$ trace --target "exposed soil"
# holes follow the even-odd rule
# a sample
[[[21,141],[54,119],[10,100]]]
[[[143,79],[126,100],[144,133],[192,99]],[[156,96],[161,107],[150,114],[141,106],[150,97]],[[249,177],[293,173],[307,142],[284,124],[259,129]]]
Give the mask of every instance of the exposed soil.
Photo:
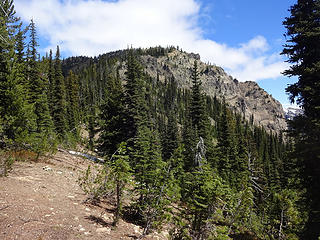
[[[112,224],[114,206],[107,202],[101,202],[95,205],[84,203],[87,197],[78,185],[77,180],[81,171],[85,170],[89,164],[95,164],[88,160],[60,151],[50,158],[39,162],[16,162],[7,177],[0,178],[0,239],[9,240],[13,239],[24,240],[43,240],[90,239],[118,240],[119,239],[137,239],[141,234],[142,230],[139,226],[120,220],[118,228],[113,229]],[[144,239],[167,239],[167,232],[150,234]]]

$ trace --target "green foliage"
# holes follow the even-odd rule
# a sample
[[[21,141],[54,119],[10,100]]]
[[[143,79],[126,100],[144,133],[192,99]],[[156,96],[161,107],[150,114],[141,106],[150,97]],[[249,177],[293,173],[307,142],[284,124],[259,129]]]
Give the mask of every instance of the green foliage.
[[[320,187],[320,126],[320,83],[319,79],[320,63],[319,45],[317,44],[320,32],[320,25],[319,21],[320,13],[320,2],[317,0],[306,0],[304,1],[299,1],[290,8],[291,16],[286,18],[283,23],[287,30],[286,35],[288,39],[282,53],[288,56],[291,67],[285,71],[285,75],[298,77],[298,81],[287,88],[286,90],[290,97],[291,102],[296,102],[304,111],[304,115],[297,117],[290,122],[290,135],[294,137],[295,143],[294,157],[301,161],[304,185],[307,190],[306,200],[309,207],[309,217],[303,237],[306,239],[316,239],[320,234],[320,195],[318,190]]]
[[[192,90],[179,89],[174,78],[167,78],[159,75],[154,79],[143,71],[143,67],[139,61],[139,55],[145,54],[143,50],[133,50],[103,55],[96,59],[82,58],[69,59],[69,66],[79,77],[79,99],[83,117],[90,130],[91,147],[95,148],[94,137],[97,129],[99,129],[99,143],[101,153],[111,156],[116,150],[119,143],[127,140],[129,161],[133,170],[132,174],[136,182],[133,201],[131,209],[144,228],[144,234],[159,227],[171,218],[173,222],[172,237],[176,239],[186,239],[199,236],[234,237],[255,235],[263,238],[269,234],[269,227],[276,216],[267,211],[274,204],[268,196],[279,191],[290,182],[287,164],[289,160],[284,153],[285,145],[279,136],[268,133],[262,128],[253,126],[240,115],[234,114],[226,103],[218,99],[202,95],[200,76],[195,65],[191,78],[195,84]],[[201,135],[206,143],[205,151],[206,159],[200,169],[195,157],[198,153],[197,144]],[[125,80],[120,78],[125,60],[126,66]],[[104,86],[107,91],[101,91],[100,86]],[[82,67],[78,63],[87,62]],[[70,68],[64,67],[66,74]],[[174,211],[171,205],[178,206]],[[160,198],[165,192],[166,198]],[[123,80],[123,94],[121,89]],[[98,111],[95,106],[99,106]]]
[[[160,142],[158,134],[156,131],[152,131],[148,128],[142,125],[138,130],[137,136],[134,141],[134,147],[132,156],[133,158],[136,184],[135,189],[138,198],[133,207],[136,208],[144,224],[144,228],[143,235],[148,234],[153,229],[159,228],[166,219],[171,215],[167,215],[171,210],[170,203],[176,196],[178,194],[177,189],[176,182],[171,172],[171,166],[165,163],[162,159],[161,155]]]
[[[66,108],[66,95],[64,78],[62,74],[60,55],[60,51],[58,45],[57,48],[54,64],[54,81],[53,98],[52,100],[54,104],[52,113],[55,127],[57,133],[60,140],[64,140],[66,132],[68,130],[66,114],[67,109]]]
[[[125,112],[124,99],[124,95],[121,84],[120,79],[110,75],[107,82],[106,90],[105,95],[105,99],[103,103],[100,107],[100,116],[101,122],[99,131],[100,133],[98,143],[99,141],[99,151],[105,155],[110,156],[116,151],[118,146],[126,137],[127,131],[126,133],[125,117],[124,110]]]
[[[113,193],[112,188],[111,182],[108,181],[108,177],[110,173],[110,171],[107,165],[105,166],[94,165],[93,168],[90,164],[87,169],[80,176],[78,180],[78,183],[81,188],[85,193],[89,195],[88,199],[92,201],[95,201],[105,196],[110,195]]]
[[[168,161],[173,155],[178,146],[179,142],[178,137],[178,128],[176,119],[172,111],[170,111],[169,114],[168,118],[168,122],[165,130],[164,131],[163,144],[162,142],[163,150],[162,148],[163,157],[164,161]]]
[[[41,132],[34,134],[32,139],[31,140],[31,146],[33,151],[37,154],[36,159],[37,160],[41,155],[45,155],[47,153],[54,152],[57,148],[57,142],[56,137],[53,131],[47,131],[45,130]]]
[[[126,138],[131,140],[136,136],[138,128],[141,124],[145,124],[148,119],[147,113],[147,108],[145,98],[146,100],[145,76],[142,70],[142,67],[137,60],[132,51],[130,51],[128,55],[127,61],[126,82],[124,90],[125,94],[125,116],[124,118],[125,122],[125,126]]]
[[[124,191],[128,190],[129,184],[131,180],[132,182],[132,170],[129,163],[129,157],[126,153],[126,143],[122,142],[119,147],[117,153],[113,155],[113,159],[111,159],[110,170],[110,178],[112,182],[113,182],[115,186],[116,198],[116,209],[115,211],[113,225],[116,226],[119,220],[123,207],[123,197]]]
[[[7,176],[8,172],[12,169],[12,166],[14,162],[14,158],[10,155],[7,155],[1,151],[0,154],[0,177],[2,177]]]
[[[211,232],[207,239],[210,240],[228,240],[230,239],[229,234],[229,230],[227,226],[217,226],[215,230]]]
[[[203,97],[201,86],[202,84],[199,78],[199,74],[198,70],[197,61],[196,62],[195,60],[191,78],[192,79],[191,98],[189,114],[192,121],[192,125],[196,130],[201,137],[206,138],[207,136],[206,128],[205,121],[206,123],[206,118],[204,96]]]
[[[77,145],[80,129],[86,127],[89,131],[89,148],[93,150],[96,146],[95,137],[99,136],[98,145],[100,152],[108,159],[104,166],[89,166],[79,180],[80,187],[93,199],[114,196],[117,201],[114,222],[115,226],[122,214],[122,206],[127,192],[133,188],[133,199],[128,199],[131,209],[135,209],[144,228],[143,236],[172,219],[172,239],[227,239],[254,236],[272,239],[294,239],[299,235],[306,220],[302,194],[304,192],[292,183],[301,183],[298,167],[299,159],[303,159],[305,179],[311,182],[308,193],[312,201],[308,227],[316,232],[314,225],[317,221],[318,187],[317,163],[319,152],[319,103],[318,72],[317,32],[304,27],[309,23],[317,30],[319,1],[299,1],[291,10],[292,16],[285,21],[292,44],[285,47],[284,53],[292,57],[290,61],[297,64],[285,73],[299,76],[299,82],[288,88],[292,99],[298,96],[298,102],[304,108],[306,116],[298,118],[290,125],[295,136],[295,157],[285,153],[286,147],[281,135],[267,133],[263,128],[253,126],[253,115],[248,123],[242,115],[234,114],[227,104],[216,97],[204,96],[201,86],[201,74],[195,61],[191,76],[192,84],[191,91],[179,88],[174,76],[161,76],[161,70],[154,79],[145,72],[139,58],[146,54],[156,57],[167,57],[175,48],[130,49],[100,56],[96,58],[78,57],[61,61],[59,46],[53,60],[52,51],[40,61],[38,56],[36,27],[32,19],[29,28],[30,41],[26,52],[24,43],[26,31],[21,28],[22,24],[16,17],[12,1],[5,0],[0,3],[6,13],[0,12],[0,33],[4,41],[0,41],[0,148],[26,148],[32,150],[39,157],[57,146],[56,137],[68,146]],[[1,171],[6,173],[12,162],[9,158],[2,163]],[[304,49],[309,51],[308,56],[300,55]],[[124,64],[126,68],[125,76],[122,80]]]
[[[34,130],[34,125],[33,106],[28,103],[24,95],[24,71],[23,64],[20,63],[15,53],[15,46],[17,33],[17,29],[21,27],[21,24],[19,20],[15,15],[13,1],[6,0],[1,2],[2,11],[0,11],[0,33],[2,37],[0,47],[0,114],[2,118],[2,129],[3,133],[0,140],[10,146],[21,146],[29,142],[29,133]]]
[[[290,235],[293,238],[298,238],[297,234],[302,230],[301,227],[305,220],[300,211],[298,206],[300,199],[299,194],[295,191],[291,189],[284,189],[281,191],[273,194],[272,199],[271,207],[270,212],[271,210],[271,216],[275,216],[271,220],[271,227],[270,232],[271,231],[275,239],[284,239],[285,237]]]
[[[79,106],[80,108],[79,101],[79,80],[77,75],[75,75],[71,70],[68,75],[65,79],[66,85],[67,110],[67,119],[70,132],[73,133],[74,136],[78,136],[79,132],[78,128],[80,121],[80,111]]]

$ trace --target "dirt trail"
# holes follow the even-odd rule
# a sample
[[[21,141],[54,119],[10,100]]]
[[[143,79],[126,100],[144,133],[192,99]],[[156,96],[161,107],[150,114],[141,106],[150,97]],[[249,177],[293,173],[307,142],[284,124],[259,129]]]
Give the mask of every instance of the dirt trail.
[[[89,161],[77,156],[73,156],[65,152],[59,152],[45,162],[18,162],[14,164],[13,169],[7,177],[0,178],[0,239],[9,240],[13,239],[22,240],[45,240],[86,239],[102,239],[106,240],[131,239],[136,239],[142,231],[138,226],[120,220],[118,229],[112,229],[112,212],[114,207],[108,203],[102,202],[98,206],[90,205],[84,203],[86,196],[79,186],[77,182],[80,172],[86,169],[89,164],[94,164]],[[145,239],[167,239],[165,232],[159,234],[155,233]]]

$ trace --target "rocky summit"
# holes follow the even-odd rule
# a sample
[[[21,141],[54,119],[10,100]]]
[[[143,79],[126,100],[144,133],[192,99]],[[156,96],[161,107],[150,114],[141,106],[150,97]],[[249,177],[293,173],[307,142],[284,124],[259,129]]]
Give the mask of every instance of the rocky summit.
[[[148,74],[155,78],[157,77],[161,80],[168,79],[173,77],[177,82],[179,87],[184,88],[191,88],[191,74],[194,61],[198,61],[199,75],[202,82],[203,89],[205,93],[211,96],[215,96],[221,100],[224,98],[229,107],[242,114],[248,120],[252,119],[255,125],[261,126],[275,133],[279,132],[287,127],[285,117],[285,113],[280,102],[275,99],[265,91],[255,82],[250,81],[240,82],[228,74],[220,67],[202,62],[198,54],[191,53],[187,53],[177,50],[175,50],[164,56],[156,57],[148,55],[142,55],[141,60]]]
[[[224,99],[231,109],[238,113],[242,114],[247,120],[252,120],[256,126],[263,126],[266,130],[274,133],[278,133],[287,128],[285,113],[281,104],[256,83],[251,81],[241,82],[226,73],[223,68],[215,65],[202,62],[199,54],[185,52],[172,47],[160,54],[152,54],[146,49],[136,49],[135,53],[139,56],[139,60],[147,73],[154,79],[158,79],[163,82],[167,79],[174,79],[177,83],[178,87],[183,88],[190,89],[191,85],[191,76],[194,60],[198,62],[199,75],[204,92],[210,96],[216,97],[220,100]],[[123,80],[125,79],[126,63],[125,65],[127,50],[120,50],[107,53],[94,58],[80,57],[72,57],[64,61],[64,71],[67,75],[68,70],[76,71],[89,65],[91,61],[96,62],[111,59],[116,59],[120,76]]]

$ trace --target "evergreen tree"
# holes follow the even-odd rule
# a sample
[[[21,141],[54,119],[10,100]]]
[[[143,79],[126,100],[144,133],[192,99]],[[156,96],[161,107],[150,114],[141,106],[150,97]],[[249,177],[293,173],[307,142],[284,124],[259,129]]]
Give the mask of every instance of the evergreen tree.
[[[156,130],[151,131],[148,127],[143,125],[138,128],[137,135],[134,142],[133,157],[136,184],[135,190],[139,197],[135,205],[141,217],[144,224],[143,236],[147,234],[152,230],[160,226],[168,217],[168,213],[170,210],[169,204],[171,203],[173,197],[177,195],[175,180],[171,175],[170,166],[163,161],[161,156],[160,141],[158,134]]]
[[[68,75],[66,78],[66,82],[67,102],[67,117],[68,123],[70,130],[75,136],[79,134],[77,128],[79,124],[80,120],[79,103],[79,83],[78,76],[76,75],[70,70]]]
[[[197,138],[196,132],[192,125],[192,122],[190,118],[186,118],[183,127],[182,139],[183,147],[183,153],[184,167],[184,171],[188,172],[189,171],[192,169],[194,163],[195,147],[196,138]]]
[[[13,143],[21,146],[22,143],[30,142],[30,134],[34,129],[34,118],[32,106],[25,100],[27,98],[23,89],[24,75],[24,71],[23,64],[20,63],[15,53],[15,49],[17,34],[16,30],[21,26],[20,21],[15,15],[14,5],[12,0],[1,1],[0,22],[0,33],[1,37],[0,46],[0,115],[2,119],[2,128],[3,134],[1,138],[2,142],[7,141],[11,146]]]
[[[21,65],[19,67],[19,68],[21,72],[21,81],[20,83],[23,87],[24,93],[22,94],[26,97],[29,96],[29,88],[30,88],[29,84],[27,80],[26,67],[25,45],[25,41],[24,43],[26,36],[25,36],[27,29],[27,28],[23,30],[22,27],[22,23],[20,23],[16,37],[15,49],[17,58],[17,64]]]
[[[104,103],[100,107],[100,115],[101,123],[100,127],[99,146],[99,151],[106,155],[111,156],[117,149],[119,144],[126,139],[126,133],[125,118],[124,114],[125,110],[124,101],[124,95],[121,83],[119,78],[114,76],[110,74],[108,78],[105,95],[105,99]]]
[[[168,161],[172,156],[177,148],[179,143],[178,140],[178,131],[177,122],[175,117],[172,111],[170,111],[168,115],[168,121],[167,126],[164,132],[165,133],[163,146],[162,152],[163,154],[163,159],[166,161]]]
[[[30,34],[30,40],[29,44],[30,54],[27,58],[27,70],[29,90],[29,102],[34,105],[36,117],[37,117],[36,121],[37,125],[37,132],[40,133],[44,131],[50,132],[53,129],[51,117],[49,111],[48,101],[47,97],[48,89],[48,84],[47,79],[43,76],[41,76],[37,49],[38,45],[37,41],[35,24],[32,19],[29,26]]]
[[[232,123],[232,117],[229,111],[225,102],[223,100],[223,107],[220,118],[218,124],[218,140],[217,153],[218,169],[222,178],[232,184],[233,180],[233,167],[235,159],[235,150],[234,133]]]
[[[111,168],[110,172],[111,178],[115,185],[116,199],[116,209],[115,211],[113,224],[115,227],[118,223],[123,207],[123,197],[124,191],[128,189],[128,185],[132,175],[131,168],[129,162],[129,157],[126,153],[126,144],[123,142],[121,142],[117,152],[113,157],[111,164]]]
[[[145,99],[145,93],[146,93],[144,77],[145,77],[141,66],[134,55],[132,51],[129,51],[127,59],[126,83],[125,86],[125,121],[126,133],[127,139],[133,139],[136,135],[138,127],[143,123],[146,123],[148,113],[146,104]],[[130,140],[129,143],[130,146]]]
[[[47,65],[47,69],[48,85],[49,83],[48,90],[48,98],[50,113],[53,120],[54,109],[55,107],[55,77],[54,64],[52,55],[52,51],[50,48],[49,55],[47,61],[48,67]]]
[[[189,227],[187,236],[188,236],[192,239],[208,239],[214,229],[213,220],[222,213],[218,211],[225,203],[228,191],[227,186],[223,185],[223,180],[216,174],[212,170],[207,162],[205,155],[205,147],[202,137],[199,141],[196,145],[194,160],[195,158],[191,171],[187,172],[182,185],[184,194],[183,195],[183,202],[186,204],[187,208],[182,211],[182,217]]]
[[[320,0],[297,0],[299,1],[290,8],[291,15],[283,23],[287,30],[286,35],[288,38],[287,43],[284,47],[282,54],[287,55],[292,66],[284,72],[285,76],[298,76],[298,82],[289,86],[286,90],[290,95],[291,102],[296,102],[304,111],[304,115],[296,117],[290,124],[291,135],[295,137],[295,155],[303,164],[303,171],[309,206],[309,217],[303,238],[308,239],[317,239],[320,235],[320,195],[319,191],[320,187],[320,83],[319,79],[320,73],[320,49],[319,45],[320,27]]]
[[[55,128],[59,138],[62,140],[66,138],[66,134],[68,129],[67,125],[66,112],[66,94],[64,78],[62,73],[59,46],[57,46],[57,49],[54,64],[54,78],[53,83],[54,81],[53,98],[54,107],[53,110],[53,117]]]
[[[190,116],[192,120],[192,125],[196,130],[201,137],[206,138],[207,136],[207,124],[206,126],[207,121],[206,120],[207,116],[205,112],[206,107],[205,106],[205,102],[204,97],[202,93],[201,86],[202,84],[200,78],[199,80],[199,75],[197,61],[196,62],[195,60],[193,69],[191,78],[192,78],[191,96],[190,111]]]
[[[201,82],[199,78],[198,67],[197,62],[195,61],[191,77],[192,79],[191,97],[190,102],[187,108],[183,134],[183,141],[185,149],[184,152],[185,170],[191,169],[194,159],[194,151],[195,147],[194,145],[198,137],[201,137],[208,141],[208,117],[205,112],[205,108],[206,110],[204,99],[201,88]]]

